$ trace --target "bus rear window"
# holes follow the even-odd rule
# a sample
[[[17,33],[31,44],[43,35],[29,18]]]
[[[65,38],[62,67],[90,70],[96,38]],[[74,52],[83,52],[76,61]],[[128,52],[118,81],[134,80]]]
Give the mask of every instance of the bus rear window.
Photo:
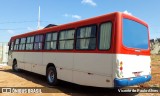
[[[137,22],[127,19],[123,19],[123,38],[122,36],[123,40],[123,44],[125,47],[132,48],[144,49],[148,49],[148,32],[147,27]]]

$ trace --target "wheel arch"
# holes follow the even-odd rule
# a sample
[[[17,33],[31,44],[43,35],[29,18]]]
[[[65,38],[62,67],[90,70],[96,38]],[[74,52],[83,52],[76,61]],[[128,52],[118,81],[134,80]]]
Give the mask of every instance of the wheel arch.
[[[47,74],[47,69],[52,66],[53,67],[56,69],[56,73],[57,71],[56,67],[54,63],[48,63],[46,67],[46,76]]]
[[[17,62],[17,60],[18,59],[14,58],[12,64],[12,66],[14,62]]]

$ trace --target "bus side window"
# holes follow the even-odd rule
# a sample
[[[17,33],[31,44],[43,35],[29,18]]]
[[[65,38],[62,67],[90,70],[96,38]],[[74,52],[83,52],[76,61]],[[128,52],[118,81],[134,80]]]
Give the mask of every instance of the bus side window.
[[[34,46],[34,50],[42,50],[43,42],[43,35],[36,35],[35,37]]]
[[[14,41],[12,41],[9,45],[9,50],[13,50],[14,46]]]
[[[32,37],[27,37],[26,44],[26,50],[33,50],[34,37],[35,36],[30,36]]]
[[[69,50],[74,49],[74,38],[75,30],[73,29],[71,30],[65,30],[60,32],[59,35],[59,44],[58,49],[63,50]]]
[[[90,26],[79,28],[78,28],[76,36],[76,49],[81,50],[92,50],[96,49],[96,29],[97,29],[95,25],[94,26]]]
[[[15,41],[14,50],[19,50],[19,43],[20,39],[16,39]]]
[[[25,48],[26,38],[21,38],[19,46],[19,50],[25,50]]]
[[[110,49],[110,44],[111,46],[110,42],[111,44],[111,37],[112,23],[110,22],[105,22],[107,23],[102,23],[100,26],[99,40],[99,49],[102,50],[106,50]]]
[[[45,43],[45,47],[43,47],[47,50],[54,50],[58,47],[56,47],[57,43],[57,33],[53,32],[55,33],[48,33],[46,34]]]

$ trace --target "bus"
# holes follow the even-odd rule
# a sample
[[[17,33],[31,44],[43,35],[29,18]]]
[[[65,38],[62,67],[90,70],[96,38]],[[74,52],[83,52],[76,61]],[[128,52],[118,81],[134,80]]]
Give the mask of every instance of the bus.
[[[65,81],[73,83],[80,85],[98,87],[105,87],[103,88],[112,87],[122,87],[136,85],[141,84],[147,82],[151,80],[151,68],[150,49],[149,32],[147,23],[133,16],[120,12],[111,13],[95,17],[66,24],[56,26],[22,34],[11,37],[9,44],[9,56],[8,65],[11,66],[14,71],[18,71],[20,69],[46,76],[48,84],[53,85],[53,86],[57,85],[59,80]]]

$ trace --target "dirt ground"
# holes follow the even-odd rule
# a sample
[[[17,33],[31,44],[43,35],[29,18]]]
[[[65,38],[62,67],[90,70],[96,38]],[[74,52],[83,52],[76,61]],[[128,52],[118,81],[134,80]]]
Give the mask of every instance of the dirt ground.
[[[2,67],[0,67],[0,87],[14,87],[19,88],[17,87],[23,88],[28,87],[26,88],[31,88],[36,87],[34,88],[39,88],[43,89],[44,92],[51,92],[49,93],[36,93],[32,94],[24,93],[26,94],[12,93],[6,93],[0,94],[0,96],[39,96],[160,96],[160,93],[122,93],[117,93],[111,92],[111,90],[110,89],[98,88],[82,86],[66,82],[62,81],[61,81],[59,85],[51,88],[46,82],[46,78],[43,76],[29,72],[25,71],[21,71],[17,73],[12,71],[10,66],[4,66]],[[153,55],[151,56],[152,62],[152,77],[153,75],[152,80],[146,83],[139,85],[141,88],[148,87],[155,87],[160,88],[160,55]],[[1,89],[0,91],[1,92]]]
[[[152,55],[151,58],[152,62],[151,63],[151,68],[152,80],[142,85],[141,87],[159,87],[160,89],[160,55]]]

